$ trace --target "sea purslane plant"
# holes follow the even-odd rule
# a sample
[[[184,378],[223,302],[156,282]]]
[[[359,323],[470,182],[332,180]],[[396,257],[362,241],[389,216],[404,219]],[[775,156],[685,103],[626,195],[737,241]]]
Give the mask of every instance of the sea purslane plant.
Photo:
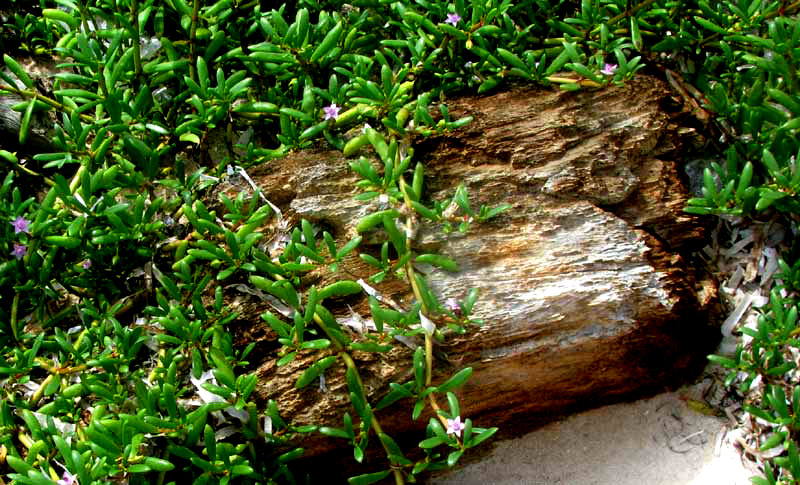
[[[385,450],[386,462],[349,480],[355,484],[414,481],[423,472],[454,466],[466,450],[488,440],[497,429],[476,427],[461,411],[456,391],[473,372],[468,367],[437,383],[433,381],[433,343],[475,326],[477,291],[441,303],[414,265],[421,262],[454,272],[459,265],[445,255],[422,252],[414,240],[420,223],[462,233],[508,210],[509,206],[473,208],[463,184],[445,202],[426,198],[424,162],[415,158],[413,140],[460,129],[470,118],[451,120],[445,99],[463,93],[486,93],[513,82],[540,83],[569,91],[619,85],[644,69],[665,73],[700,118],[712,111],[728,157],[706,169],[702,196],[691,200],[688,212],[745,217],[771,212],[796,222],[798,181],[796,135],[800,105],[797,82],[797,6],[783,3],[679,0],[582,2],[438,1],[302,1],[271,6],[258,2],[159,0],[41,0],[41,16],[4,17],[5,31],[24,33],[21,50],[52,53],[58,67],[50,80],[33,77],[12,54],[4,53],[0,92],[19,116],[18,151],[0,149],[7,173],[0,188],[3,257],[0,262],[0,454],[7,465],[4,479],[20,484],[163,483],[296,483],[292,462],[303,455],[302,438],[312,432],[349,442],[358,463],[372,444]],[[213,200],[211,189],[221,181],[323,141],[342,152],[359,178],[356,199],[382,206],[358,222],[358,237],[342,242],[304,220],[289,228],[280,211],[256,189]],[[747,387],[757,375],[770,385],[747,409],[778,429],[762,449],[782,446],[784,452],[767,465],[762,483],[790,482],[800,476],[796,442],[800,387],[792,379],[799,273],[793,252],[781,263],[782,279],[749,344],[718,360],[734,370],[729,384]],[[349,407],[340,425],[297,425],[273,401],[255,402],[258,377],[248,360],[255,345],[236,346],[228,327],[239,317],[229,304],[228,283],[271,298],[284,312],[265,311],[261,318],[277,337],[276,366],[286,366],[300,355],[316,355],[294,382],[297,389],[323,382],[327,368],[344,369]],[[425,342],[410,352],[410,380],[389,383],[377,403],[368,398],[353,351],[379,354],[393,348],[394,337],[420,336]],[[404,451],[379,425],[385,407],[411,405],[410,419],[429,418],[415,453]],[[325,300],[367,297],[374,329],[357,339],[342,331]],[[340,278],[322,287],[308,286],[302,276],[327,267],[334,275],[352,253],[375,269],[368,282]],[[386,308],[373,286],[387,279],[405,280],[415,298],[408,308]],[[383,237],[380,256],[357,251],[366,233]],[[26,152],[34,134],[52,141],[52,151]],[[264,231],[268,225],[284,228],[280,243],[268,248]],[[36,119],[51,120],[52,131],[41,134]]]

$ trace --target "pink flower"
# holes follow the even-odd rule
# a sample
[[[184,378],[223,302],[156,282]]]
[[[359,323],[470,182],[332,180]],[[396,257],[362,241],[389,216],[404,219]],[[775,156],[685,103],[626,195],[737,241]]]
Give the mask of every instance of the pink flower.
[[[29,233],[30,221],[26,220],[23,216],[19,216],[10,223],[14,226],[15,234],[17,234],[21,232],[30,234]]]
[[[78,478],[67,470],[64,470],[64,474],[58,482],[57,481],[58,485],[78,485]]]
[[[90,259],[86,259],[82,264],[82,268],[84,269],[88,269],[91,267],[91,263],[92,264]]]
[[[464,424],[460,421],[460,416],[458,416],[454,419],[447,419],[447,434],[454,434],[455,436],[460,438],[461,432],[464,428]]]
[[[71,474],[69,471],[65,470],[63,474],[62,479],[57,482],[58,485],[80,485],[76,476]]]
[[[21,260],[26,254],[27,250],[27,246],[14,243],[14,248],[12,252],[12,253],[16,258],[17,260]]]
[[[446,300],[444,305],[447,310],[458,316],[461,314],[461,309],[459,304],[457,300],[451,297]]]
[[[461,17],[456,13],[448,13],[445,22],[452,25],[452,26],[456,26],[461,19]]]
[[[612,64],[606,63],[603,68],[600,72],[605,75],[609,75],[607,76],[613,75],[616,70],[618,66],[617,64]]]
[[[57,461],[54,460],[56,464],[64,470],[64,472],[61,479],[57,481],[57,485],[79,485],[77,477],[69,472],[66,467]]]
[[[325,120],[331,119],[335,120],[338,118],[341,108],[334,103],[329,106],[323,108],[325,115]]]

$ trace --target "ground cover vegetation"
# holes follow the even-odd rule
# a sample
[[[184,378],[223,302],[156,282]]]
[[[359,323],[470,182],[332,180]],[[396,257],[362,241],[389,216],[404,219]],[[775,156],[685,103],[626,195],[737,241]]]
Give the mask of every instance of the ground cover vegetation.
[[[462,127],[470,119],[450,119],[446,98],[501,89],[513,82],[538,83],[572,91],[618,85],[643,70],[668,78],[724,148],[724,156],[705,170],[701,197],[690,200],[689,213],[745,218],[782,217],[796,228],[800,179],[796,132],[800,127],[798,3],[763,0],[694,0],[472,1],[382,0],[270,2],[226,0],[43,0],[39,3],[13,1],[3,14],[1,92],[19,115],[19,150],[0,150],[7,173],[0,188],[0,377],[4,396],[0,406],[0,481],[22,484],[159,483],[294,483],[305,478],[292,470],[292,461],[303,455],[302,436],[315,432],[350,443],[359,463],[369,445],[385,449],[385,463],[351,479],[350,483],[413,482],[424,472],[454,465],[465,451],[492,437],[497,428],[479,427],[460,413],[455,391],[472,373],[464,368],[438,384],[432,384],[433,343],[481,323],[471,317],[479,296],[472,291],[460,301],[439,302],[416,267],[423,263],[454,271],[459,265],[445,255],[420,253],[413,240],[420,223],[458,232],[497,216],[509,207],[474,207],[462,186],[447,201],[426,198],[423,163],[414,159],[413,140]],[[208,201],[212,186],[229,177],[247,177],[247,169],[323,142],[341,150],[361,178],[355,198],[376,208],[358,226],[359,233],[380,233],[385,240],[380,256],[359,255],[376,269],[371,283],[394,277],[407,282],[416,298],[411,308],[390,308],[366,282],[342,279],[324,287],[305,287],[301,275],[324,266],[333,271],[346,255],[358,252],[361,236],[342,241],[302,220],[276,243],[264,229],[281,225],[282,213],[256,191]],[[761,449],[783,447],[755,483],[790,483],[799,480],[800,387],[795,376],[797,303],[800,269],[795,246],[781,259],[781,276],[757,324],[732,357],[711,357],[732,370],[727,383],[746,393],[755,378],[767,383],[759,395],[748,395],[744,408],[774,430]],[[341,417],[342,427],[295,426],[273,402],[253,402],[257,377],[247,360],[253,346],[235,347],[226,326],[237,317],[226,303],[226,288],[235,283],[267,295],[289,311],[266,311],[261,318],[279,336],[278,366],[313,352],[318,358],[297,379],[296,388],[324,383],[325,372],[344,368],[351,411]],[[425,340],[413,353],[411,380],[393,383],[378,403],[367,400],[353,352],[384,352],[415,334]],[[416,452],[401,449],[380,427],[381,411],[392,403],[410,408],[409,420],[433,410]],[[371,330],[361,334],[349,333],[325,306],[327,300],[370,292]],[[28,55],[54,55],[59,66],[49,85],[30,75],[17,60]],[[52,150],[25,153],[35,118],[53,116]]]

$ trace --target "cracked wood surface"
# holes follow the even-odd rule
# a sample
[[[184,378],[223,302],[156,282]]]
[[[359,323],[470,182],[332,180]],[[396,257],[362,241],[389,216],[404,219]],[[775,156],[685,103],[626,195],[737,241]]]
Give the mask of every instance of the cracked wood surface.
[[[415,142],[415,158],[426,165],[425,193],[429,200],[449,197],[460,182],[468,186],[472,207],[510,203],[513,208],[487,223],[473,225],[467,234],[442,235],[439,227],[424,224],[417,238],[417,248],[444,253],[461,264],[457,274],[424,267],[430,285],[443,301],[447,297],[462,298],[471,287],[482,291],[474,311],[486,324],[465,336],[451,337],[440,349],[448,360],[438,362],[438,370],[450,373],[467,366],[474,367],[473,378],[458,392],[463,417],[472,417],[477,426],[500,426],[518,433],[565,412],[663,389],[677,381],[713,349],[716,285],[689,261],[692,247],[703,240],[704,230],[699,220],[681,212],[689,196],[680,167],[685,147],[695,140],[693,130],[684,128],[663,82],[643,75],[625,86],[570,94],[547,88],[519,88],[489,96],[467,97],[447,101],[452,118],[473,114],[475,121],[459,131]],[[301,152],[254,169],[250,174],[268,198],[295,222],[304,217],[331,232],[340,244],[354,235],[354,224],[377,206],[353,200],[355,176],[339,152],[321,149]],[[342,365],[326,372],[327,393],[315,385],[296,392],[293,382],[310,362],[311,352],[282,369],[273,367],[278,346],[275,335],[257,316],[269,308],[246,294],[235,298],[242,314],[234,330],[241,343],[258,342],[250,360],[259,364],[258,400],[276,399],[283,415],[298,422],[341,426],[341,416],[348,408]],[[373,405],[387,391],[389,381],[406,382],[411,351],[401,345],[387,355],[355,353]],[[389,434],[421,430],[428,418],[410,422],[411,402],[404,401],[376,414]],[[312,436],[302,443],[313,455],[348,446],[344,441]],[[411,302],[404,281],[388,281],[375,287],[407,307]],[[350,257],[341,272],[353,279],[368,277],[372,272],[357,257]],[[334,303],[329,309],[344,316],[348,304],[363,316],[370,316],[363,297]],[[379,243],[366,237],[359,251],[376,251]],[[425,438],[420,431],[411,442]],[[231,184],[229,192],[244,189]]]

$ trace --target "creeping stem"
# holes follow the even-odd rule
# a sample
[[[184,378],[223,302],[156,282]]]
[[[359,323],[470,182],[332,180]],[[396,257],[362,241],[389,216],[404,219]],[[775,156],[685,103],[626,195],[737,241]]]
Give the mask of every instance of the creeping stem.
[[[347,367],[353,371],[360,387],[363,389],[363,382],[357,367],[353,359],[340,343],[329,330],[327,326],[320,316],[315,311],[313,318],[316,323],[333,343],[335,348]],[[376,416],[373,414],[371,420],[371,427],[378,437],[383,433],[382,429]],[[402,485],[405,483],[404,478],[401,471],[393,468],[393,472],[396,485]],[[391,452],[384,442],[379,439],[388,456]]]
[[[86,7],[85,2],[77,2],[78,9],[80,14],[82,25],[84,33],[87,35],[95,29],[90,29],[88,21],[90,17],[90,13]]]
[[[411,261],[409,260],[405,265],[406,275],[411,285],[415,298],[421,303],[421,312],[427,315],[429,311],[424,300],[421,295],[421,292],[417,284],[415,274]],[[426,387],[430,387],[432,380],[433,346],[433,335],[425,332],[425,351],[426,373]],[[399,178],[399,186],[404,198],[404,202],[409,210],[414,210],[407,192],[407,185],[402,174]],[[429,393],[428,396],[430,404],[436,415],[443,425],[447,426],[447,421],[439,412],[440,408],[433,393]],[[409,235],[413,230],[406,232],[406,247],[411,247],[411,240]],[[408,224],[413,224],[413,219],[409,218]]]
[[[53,99],[38,93],[34,90],[28,90],[22,89],[6,84],[0,84],[0,93],[5,92],[12,93],[24,99],[28,99],[41,101],[58,110],[71,114],[74,110],[68,106]],[[85,114],[79,114],[82,120],[88,123],[93,123],[94,119],[90,116]]]
[[[134,46],[133,54],[136,77],[141,81],[142,70],[141,55],[140,51],[141,47],[141,42],[140,37],[141,33],[139,21],[138,0],[131,0],[130,11],[131,9],[131,17],[134,30],[133,41]]]
[[[191,20],[190,35],[190,55],[189,62],[190,78],[197,83],[196,56],[196,43],[197,27],[199,15],[200,0],[194,0]]]
[[[48,374],[48,376],[44,379],[36,390],[33,394],[30,399],[30,403],[32,406],[36,406],[43,395],[46,388],[52,382],[54,378],[54,374]]]

